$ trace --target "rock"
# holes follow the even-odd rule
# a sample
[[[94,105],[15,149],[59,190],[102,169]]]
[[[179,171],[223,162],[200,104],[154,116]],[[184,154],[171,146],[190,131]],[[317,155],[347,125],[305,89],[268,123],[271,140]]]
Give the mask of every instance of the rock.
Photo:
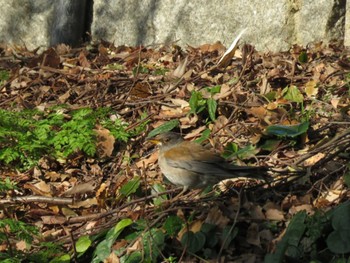
[[[302,0],[250,0],[223,0],[219,1],[185,0],[142,0],[86,0],[88,6],[93,4],[93,17],[91,27],[91,34],[94,39],[98,40],[102,39],[113,42],[117,45],[148,45],[178,41],[176,44],[197,46],[207,43],[214,43],[220,40],[227,48],[243,28],[248,28],[241,40],[255,46],[257,50],[266,51],[286,51],[294,44],[306,45],[311,42],[322,41],[326,43],[333,39],[344,40],[345,24],[345,8],[346,0],[317,0],[312,1]],[[11,1],[1,0],[2,14],[0,18],[0,38],[2,42],[24,44],[31,49],[40,46],[46,46],[57,43],[62,41],[62,33],[55,33],[52,26],[56,23],[55,10],[59,10],[56,5],[71,0],[15,0]],[[73,17],[77,22],[84,16],[85,9],[81,8]],[[64,17],[64,11],[62,21],[71,21],[72,17]],[[53,39],[60,34],[59,40]],[[91,19],[91,15],[86,17]]]

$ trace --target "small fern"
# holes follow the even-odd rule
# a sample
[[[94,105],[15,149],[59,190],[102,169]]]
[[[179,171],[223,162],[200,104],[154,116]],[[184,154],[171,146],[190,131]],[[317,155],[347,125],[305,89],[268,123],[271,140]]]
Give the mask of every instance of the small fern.
[[[0,109],[0,162],[7,165],[11,164],[23,170],[33,167],[42,156],[47,155],[56,158],[66,158],[75,152],[79,151],[89,156],[94,156],[96,152],[96,134],[94,130],[97,124],[109,130],[117,141],[127,142],[131,136],[137,135],[144,130],[148,122],[146,121],[142,122],[142,118],[146,118],[146,113],[141,119],[141,124],[137,126],[132,130],[127,130],[128,124],[121,119],[114,116],[118,116],[108,108],[102,108],[95,110],[85,108],[69,112],[61,107],[56,107],[45,112],[35,110],[27,110],[19,112],[8,111]]]

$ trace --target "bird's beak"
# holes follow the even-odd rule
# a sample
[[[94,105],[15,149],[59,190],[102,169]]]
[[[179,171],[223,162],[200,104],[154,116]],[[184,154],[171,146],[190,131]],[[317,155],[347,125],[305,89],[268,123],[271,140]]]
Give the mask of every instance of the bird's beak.
[[[160,139],[159,140],[158,136],[155,136],[155,137],[147,139],[147,141],[148,141],[156,145],[161,145],[162,143]]]
[[[161,144],[161,141],[154,139],[148,139],[150,140],[146,140],[154,144],[159,145]]]

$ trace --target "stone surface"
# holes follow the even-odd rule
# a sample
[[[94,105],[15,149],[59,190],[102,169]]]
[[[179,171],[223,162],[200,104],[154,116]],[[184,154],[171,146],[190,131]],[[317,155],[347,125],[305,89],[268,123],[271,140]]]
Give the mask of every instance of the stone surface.
[[[49,27],[52,17],[53,4],[54,0],[16,0],[10,1],[4,0],[0,0],[1,11],[0,20],[0,42],[13,43],[21,45],[25,45],[30,49],[34,49],[41,46],[49,46]]]
[[[196,46],[206,43],[212,43],[219,40],[228,46],[243,28],[248,28],[242,40],[254,45],[259,50],[268,50],[273,51],[286,50],[294,43],[305,45],[310,42],[321,41],[326,42],[334,38],[338,39],[344,36],[345,0],[262,0],[234,0],[208,1],[204,4],[203,0],[179,0],[175,2],[171,0],[144,0],[140,1],[132,0],[94,0],[94,18],[92,26],[92,36],[96,39],[102,38],[110,41],[114,41],[116,45],[126,44],[130,45],[149,44],[169,42],[178,40],[181,45],[187,44]]]
[[[346,13],[345,24],[344,41],[344,45],[346,46],[350,46],[350,0],[346,0]]]
[[[340,40],[344,38],[345,26],[346,0],[228,0],[214,1],[192,0],[94,0],[91,34],[94,39],[103,39],[113,42],[117,45],[146,45],[178,41],[177,44],[197,46],[206,43],[213,43],[219,40],[228,47],[243,28],[248,28],[241,41],[255,45],[256,49],[267,51],[281,51],[289,49],[290,45],[297,44],[306,45],[311,42],[320,41],[327,42],[332,39]],[[0,42],[24,44],[31,49],[41,46],[48,46],[52,37],[50,26],[53,20],[55,0],[0,0],[2,11],[0,18]],[[349,35],[344,39],[349,42]],[[349,30],[347,25],[347,35]]]

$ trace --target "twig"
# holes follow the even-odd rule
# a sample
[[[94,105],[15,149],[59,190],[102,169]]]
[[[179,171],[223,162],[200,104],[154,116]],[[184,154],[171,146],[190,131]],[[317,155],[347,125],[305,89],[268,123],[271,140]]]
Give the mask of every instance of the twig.
[[[54,197],[38,196],[25,196],[21,197],[13,197],[0,200],[0,204],[5,204],[24,203],[29,203],[34,202],[47,203],[61,205],[72,205],[73,203],[73,199],[71,198]]]

